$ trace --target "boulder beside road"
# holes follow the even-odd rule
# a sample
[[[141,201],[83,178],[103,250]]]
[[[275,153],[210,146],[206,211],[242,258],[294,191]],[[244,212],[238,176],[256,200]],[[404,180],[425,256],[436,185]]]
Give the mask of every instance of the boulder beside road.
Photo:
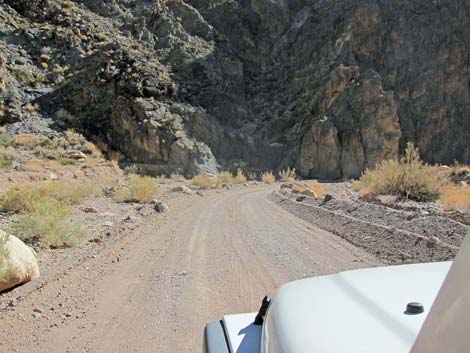
[[[0,230],[0,243],[3,249],[0,253],[2,257],[0,264],[0,292],[31,281],[38,278],[40,274],[38,263],[34,250],[25,244],[19,239]]]

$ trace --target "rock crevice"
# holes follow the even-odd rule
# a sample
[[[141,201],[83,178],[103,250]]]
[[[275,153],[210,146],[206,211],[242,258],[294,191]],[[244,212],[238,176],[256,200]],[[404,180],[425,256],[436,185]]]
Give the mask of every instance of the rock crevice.
[[[462,0],[446,1],[365,0],[319,1],[295,0],[135,0],[111,0],[43,1],[4,0],[0,13],[0,40],[2,44],[3,81],[9,86],[1,92],[3,111],[0,119],[3,124],[22,120],[27,102],[41,102],[40,116],[54,119],[59,127],[74,127],[122,152],[129,162],[153,165],[158,172],[194,173],[240,167],[261,170],[295,167],[302,176],[324,178],[356,177],[382,160],[396,158],[409,140],[420,148],[424,160],[434,163],[470,162],[470,87],[468,76],[470,70],[468,2]],[[55,119],[59,110],[69,111],[68,119]],[[31,72],[29,76],[14,73],[18,71]],[[40,87],[32,95],[31,86]]]

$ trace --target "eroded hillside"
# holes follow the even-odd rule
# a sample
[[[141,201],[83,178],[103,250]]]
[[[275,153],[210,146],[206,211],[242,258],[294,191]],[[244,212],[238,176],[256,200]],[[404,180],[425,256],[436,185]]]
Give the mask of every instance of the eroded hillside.
[[[304,177],[334,178],[357,175],[380,160],[395,157],[408,141],[414,141],[427,161],[437,163],[470,162],[470,59],[470,6],[467,1],[343,0],[239,0],[137,0],[76,0],[2,0],[0,4],[0,25],[2,124],[8,124],[6,134],[24,130],[52,134],[57,130],[73,127],[85,133],[91,140],[103,142],[124,153],[128,162],[150,164],[155,172],[178,172],[188,174],[240,166],[255,169],[273,169],[292,166]]]

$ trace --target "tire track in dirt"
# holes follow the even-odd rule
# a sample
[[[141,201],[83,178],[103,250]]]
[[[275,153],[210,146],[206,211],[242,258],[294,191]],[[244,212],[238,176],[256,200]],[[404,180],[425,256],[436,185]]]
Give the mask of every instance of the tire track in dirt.
[[[268,185],[230,190],[220,193],[210,192],[203,197],[191,196],[191,201],[182,206],[175,205],[164,221],[155,218],[136,228],[133,233],[117,241],[93,258],[67,273],[60,281],[50,283],[21,302],[16,311],[1,314],[0,335],[8,338],[1,343],[0,351],[17,352],[163,352],[201,352],[203,328],[206,322],[219,319],[225,314],[256,311],[263,296],[267,293],[273,295],[277,287],[286,281],[301,278],[305,274],[322,274],[379,264],[374,258],[340,238],[307,224],[268,200],[267,195],[273,190]],[[39,320],[30,320],[31,308],[42,302],[55,309]],[[59,319],[64,310],[72,310],[72,315],[66,319]]]

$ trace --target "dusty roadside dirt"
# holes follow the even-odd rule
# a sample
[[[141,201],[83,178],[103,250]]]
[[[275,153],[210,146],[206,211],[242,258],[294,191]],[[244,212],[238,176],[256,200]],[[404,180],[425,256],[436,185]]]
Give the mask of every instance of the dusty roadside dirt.
[[[171,212],[164,217],[157,215],[148,217],[145,223],[138,226],[77,266],[71,268],[39,289],[20,298],[12,309],[0,313],[0,352],[201,352],[203,325],[208,321],[219,319],[225,313],[256,311],[264,294],[274,294],[277,287],[287,281],[314,275],[327,274],[343,270],[380,265],[379,261],[371,255],[347,242],[300,219],[268,200],[267,196],[274,188],[269,186],[239,187],[229,191],[205,193],[203,197],[196,195],[170,201]]]

